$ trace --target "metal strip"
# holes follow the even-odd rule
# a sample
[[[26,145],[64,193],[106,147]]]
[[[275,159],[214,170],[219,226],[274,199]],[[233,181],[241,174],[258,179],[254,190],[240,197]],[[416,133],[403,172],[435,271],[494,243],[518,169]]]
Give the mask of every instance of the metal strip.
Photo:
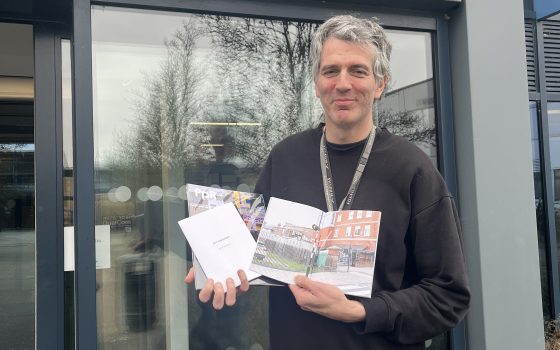
[[[146,9],[176,11],[184,11],[204,13],[220,13],[225,15],[244,16],[254,16],[280,19],[284,18],[298,20],[309,20],[322,21],[334,15],[352,13],[364,16],[375,16],[388,28],[396,28],[424,30],[436,30],[436,20],[434,15],[420,12],[408,11],[389,11],[372,6],[351,4],[351,9],[343,4],[334,4],[323,2],[302,1],[297,3],[286,3],[261,1],[237,0],[159,0],[156,5],[152,0],[94,0],[91,4],[106,6],[133,7]]]
[[[546,208],[545,215],[548,229],[547,236],[547,259],[546,263],[548,268],[550,285],[549,289],[551,297],[552,310],[552,316],[557,317],[560,313],[560,279],[558,267],[557,240],[556,235],[555,218],[553,198],[554,185],[552,175],[552,169],[550,153],[548,118],[547,96],[546,91],[546,83],[545,79],[539,79],[539,89],[541,92],[541,107],[538,115],[539,125],[539,136],[541,145],[540,149],[541,165],[541,174],[543,174],[544,192],[543,190],[544,201]],[[543,26],[542,22],[537,22],[537,48],[538,70],[540,75],[544,70],[545,65],[544,58],[544,39]]]
[[[552,102],[560,102],[560,93],[546,93],[546,100]]]
[[[435,105],[437,118],[437,138],[439,169],[446,182],[448,188],[450,192],[456,199],[457,206],[459,206],[459,197],[457,179],[457,172],[454,130],[452,84],[451,76],[448,22],[443,18],[437,18],[437,30],[434,36],[433,44],[434,60]],[[466,329],[464,319],[458,325],[449,332],[450,338],[450,350],[466,350],[466,339],[465,335]]]
[[[73,0],[73,48],[72,52],[73,102],[73,134],[74,156],[74,213],[75,247],[75,349],[86,350],[95,350],[97,346],[96,307],[95,241],[95,207],[94,174],[93,118],[92,95],[92,75],[91,8],[89,0]]]
[[[531,10],[524,10],[524,17],[525,19],[529,19],[536,20],[536,12]]]
[[[35,147],[35,196],[36,266],[36,327],[35,350],[63,350],[64,346],[63,249],[63,199],[62,186],[63,182],[61,104],[62,100],[61,81],[60,40],[51,24],[34,24],[34,52],[35,90],[34,113]]]
[[[445,19],[441,18],[437,20],[438,28],[433,41],[434,63],[434,70],[435,74],[434,79],[437,122],[437,137],[439,168],[447,184],[449,190],[454,197],[458,200],[459,193],[458,192],[456,168],[453,111],[453,103],[450,59],[449,44],[448,23]]]

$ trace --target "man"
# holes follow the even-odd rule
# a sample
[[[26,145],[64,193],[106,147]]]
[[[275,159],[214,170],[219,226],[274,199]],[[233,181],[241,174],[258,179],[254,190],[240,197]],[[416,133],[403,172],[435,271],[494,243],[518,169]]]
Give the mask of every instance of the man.
[[[409,142],[373,125],[373,108],[375,100],[379,100],[390,77],[389,62],[391,47],[381,26],[374,20],[357,19],[351,16],[338,16],[330,19],[319,27],[312,42],[311,53],[316,94],[322,104],[324,112],[324,125],[289,137],[274,147],[260,176],[255,191],[263,194],[267,200],[272,196],[306,204],[325,210],[349,209],[382,211],[372,297],[363,299],[346,297],[338,288],[299,276],[289,288],[274,287],[270,289],[270,339],[272,349],[423,349],[425,340],[437,335],[456,325],[465,314],[470,300],[457,215],[453,200],[438,172],[425,154]],[[224,303],[224,287],[210,282],[200,293],[200,300],[209,301],[214,292],[214,307],[221,308]],[[235,303],[235,289],[229,281],[225,298],[226,306]],[[248,289],[245,279],[240,289]],[[190,271],[187,282],[193,277]]]

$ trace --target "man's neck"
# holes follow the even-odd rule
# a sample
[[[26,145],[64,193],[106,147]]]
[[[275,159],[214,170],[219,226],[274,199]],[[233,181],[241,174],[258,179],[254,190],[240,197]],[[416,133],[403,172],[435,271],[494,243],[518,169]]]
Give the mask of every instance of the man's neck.
[[[363,126],[358,126],[346,129],[336,128],[331,126],[327,124],[325,126],[325,136],[327,141],[334,144],[348,144],[358,142],[363,140],[367,138],[370,132],[374,126],[373,123],[369,123]]]

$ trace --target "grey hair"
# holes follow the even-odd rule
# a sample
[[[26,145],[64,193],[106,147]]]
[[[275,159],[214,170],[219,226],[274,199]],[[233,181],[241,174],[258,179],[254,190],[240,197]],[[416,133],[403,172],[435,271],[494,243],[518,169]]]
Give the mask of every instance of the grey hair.
[[[311,44],[311,57],[313,80],[317,78],[319,71],[321,54],[324,43],[331,37],[363,45],[372,44],[374,49],[374,59],[372,63],[374,78],[378,81],[385,80],[386,84],[390,79],[391,75],[390,64],[390,59],[392,47],[383,29],[376,18],[366,19],[362,19],[349,15],[340,15],[329,19],[319,26],[313,37]]]

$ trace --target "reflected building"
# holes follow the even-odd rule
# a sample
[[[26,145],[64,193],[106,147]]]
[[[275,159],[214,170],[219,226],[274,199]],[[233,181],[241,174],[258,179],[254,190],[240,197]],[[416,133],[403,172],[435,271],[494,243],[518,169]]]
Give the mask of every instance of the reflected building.
[[[376,112],[378,124],[382,127],[386,127],[392,132],[409,138],[432,159],[437,167],[436,130],[436,117],[434,101],[434,94],[433,77],[419,82],[392,90],[389,90],[378,104]]]

